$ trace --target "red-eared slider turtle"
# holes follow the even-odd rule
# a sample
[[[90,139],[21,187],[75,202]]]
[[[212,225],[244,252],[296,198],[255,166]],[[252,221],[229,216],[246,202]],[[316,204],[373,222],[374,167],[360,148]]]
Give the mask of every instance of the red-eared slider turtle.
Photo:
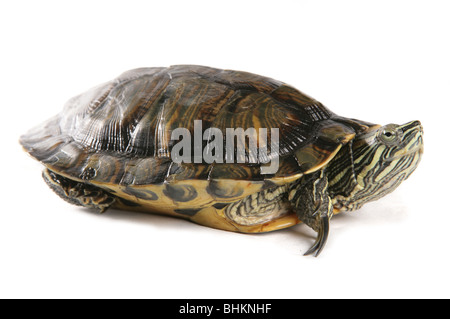
[[[317,101],[282,82],[250,73],[197,66],[180,65],[167,68],[143,68],[125,72],[117,78],[69,100],[61,113],[21,137],[20,143],[30,155],[45,165],[43,176],[47,184],[61,197],[71,203],[105,211],[108,207],[165,214],[185,218],[200,224],[224,230],[249,233],[266,232],[289,227],[303,222],[318,233],[317,241],[305,254],[319,254],[327,240],[330,217],[340,212],[354,210],[391,192],[417,168],[423,148],[421,123],[415,120],[404,125],[377,125],[336,115]],[[237,135],[228,139],[227,129],[239,129],[246,134],[244,159],[226,147],[233,144]],[[248,146],[253,137],[259,150],[266,148],[266,158],[254,155],[255,149]],[[181,137],[200,137],[200,147],[193,142],[184,143],[185,148],[180,147]],[[278,170],[263,171],[269,161],[276,161]],[[172,155],[176,146],[184,161],[176,161]],[[179,128],[187,135],[173,139],[172,133]],[[214,153],[210,146],[215,141]],[[226,154],[223,159],[216,154]],[[223,136],[211,133],[223,132]]]

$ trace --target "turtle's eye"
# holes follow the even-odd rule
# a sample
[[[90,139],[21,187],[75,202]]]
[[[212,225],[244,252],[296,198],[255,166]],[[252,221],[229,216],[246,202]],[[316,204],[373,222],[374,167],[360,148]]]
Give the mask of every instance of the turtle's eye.
[[[400,138],[398,130],[397,130],[395,125],[390,124],[390,125],[385,126],[380,132],[379,137],[382,142],[386,144],[391,145],[398,142]]]

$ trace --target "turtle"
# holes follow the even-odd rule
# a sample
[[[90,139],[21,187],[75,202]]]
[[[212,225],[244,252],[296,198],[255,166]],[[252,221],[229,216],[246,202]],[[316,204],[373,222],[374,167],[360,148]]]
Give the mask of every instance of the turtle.
[[[282,229],[303,223],[317,232],[317,238],[305,255],[318,256],[327,242],[331,218],[338,213],[357,210],[368,202],[376,200],[391,192],[417,168],[423,154],[423,129],[419,120],[400,125],[381,125],[337,115],[318,101],[283,82],[248,72],[220,69],[196,65],[175,65],[168,67],[153,67],[134,69],[69,100],[60,113],[21,136],[19,141],[25,151],[44,165],[43,178],[50,188],[67,202],[104,212],[109,208],[163,214],[186,219],[201,225],[242,233],[263,233]],[[239,128],[244,132],[241,156],[230,146],[241,137],[210,134]],[[178,128],[192,138],[180,146],[181,138],[172,138]],[[209,161],[200,155],[214,155],[211,146],[215,140],[215,152],[226,155]],[[249,141],[256,141],[257,151],[267,156],[255,156]],[[271,161],[278,163],[275,170],[267,170]],[[191,136],[199,136],[200,142],[196,145]],[[176,147],[183,160],[174,157]],[[200,132],[196,131],[200,120]]]

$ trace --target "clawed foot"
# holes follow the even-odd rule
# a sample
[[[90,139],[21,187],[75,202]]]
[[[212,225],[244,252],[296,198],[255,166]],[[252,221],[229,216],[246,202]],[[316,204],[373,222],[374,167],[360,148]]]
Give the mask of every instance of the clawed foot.
[[[57,174],[47,169],[43,173],[43,178],[48,185],[55,193],[68,202],[72,204],[97,209],[100,213],[104,212],[115,203],[116,198],[109,193],[95,186],[75,181]]]
[[[304,254],[305,256],[309,255],[313,255],[316,257],[318,256],[324,247],[327,241],[329,230],[329,216],[325,216],[320,218],[320,224],[317,238],[315,242],[311,248]]]

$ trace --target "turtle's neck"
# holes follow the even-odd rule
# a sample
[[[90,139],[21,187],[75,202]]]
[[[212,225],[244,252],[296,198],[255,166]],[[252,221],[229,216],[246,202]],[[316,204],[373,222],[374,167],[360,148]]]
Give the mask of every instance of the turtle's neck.
[[[328,189],[329,196],[332,198],[334,207],[339,210],[343,211],[347,210],[351,210],[354,208],[349,206],[350,200],[354,191],[361,188],[356,179],[352,147],[353,141],[350,141],[349,143],[343,146],[336,156],[330,163],[326,169],[326,172],[329,184]]]

